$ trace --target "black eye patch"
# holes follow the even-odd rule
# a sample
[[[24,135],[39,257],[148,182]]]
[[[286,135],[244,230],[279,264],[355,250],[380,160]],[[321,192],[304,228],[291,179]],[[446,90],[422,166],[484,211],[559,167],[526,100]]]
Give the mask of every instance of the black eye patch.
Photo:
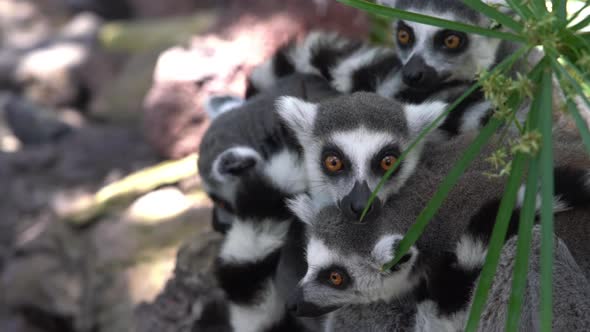
[[[407,49],[411,48],[414,44],[415,40],[414,30],[403,21],[398,21],[394,38],[397,44],[400,49]]]
[[[382,176],[386,173],[388,169],[392,167],[401,155],[401,151],[399,147],[394,144],[386,146],[382,149],[375,155],[371,161],[371,168],[376,175]],[[392,176],[388,179],[391,180],[393,176],[399,172],[403,166],[403,161],[393,172]],[[394,160],[390,160],[392,156]]]
[[[332,177],[341,175],[346,174],[350,171],[351,164],[348,158],[346,158],[342,152],[338,147],[329,145],[323,148],[320,158],[319,162],[324,173],[325,174]]]
[[[349,275],[344,268],[334,265],[320,271],[317,276],[317,279],[320,283],[336,289],[342,290],[348,288],[352,284],[352,280]]]

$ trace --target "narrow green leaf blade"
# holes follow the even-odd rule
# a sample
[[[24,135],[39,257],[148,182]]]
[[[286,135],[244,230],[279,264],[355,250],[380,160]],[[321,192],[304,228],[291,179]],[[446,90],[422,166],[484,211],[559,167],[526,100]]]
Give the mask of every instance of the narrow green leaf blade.
[[[541,199],[542,197],[541,214],[542,235],[541,250],[541,331],[546,332],[552,331],[552,296],[553,242],[554,233],[553,220],[553,211],[554,193],[553,170],[552,121],[552,74],[550,70],[546,70],[543,74],[541,84],[541,91],[539,97],[542,101],[540,108],[540,129],[542,136],[542,145],[540,153]]]
[[[567,0],[552,0],[552,12],[556,14],[557,18],[565,22],[567,14],[566,12]]]
[[[452,21],[406,11],[379,5],[363,0],[338,0],[339,2],[371,13],[388,17],[412,21],[425,24],[441,27],[448,29],[466,32],[467,33],[473,33],[490,37],[498,38],[511,41],[525,43],[526,39],[520,35],[476,26]]]
[[[506,1],[513,10],[517,12],[519,16],[525,19],[530,19],[534,18],[534,14],[532,12],[528,7],[521,3],[523,1],[519,0],[506,0]]]
[[[466,98],[477,89],[481,86],[478,81],[467,90],[456,100],[439,116],[429,125],[424,129],[420,133],[417,137],[400,156],[395,163],[383,176],[373,192],[371,194],[365,208],[362,213],[360,219],[362,221],[366,215],[366,214],[373,203],[378,193],[382,188],[385,183],[391,176],[410,152],[424,139],[426,135],[439,125],[440,122],[451,112]],[[528,48],[522,47],[509,57],[505,59],[499,64],[494,69],[492,72],[502,71],[511,66],[519,59],[528,52]],[[483,78],[487,78],[491,73],[489,73]]]
[[[533,0],[529,2],[537,18],[540,18],[546,14],[547,14],[547,8],[545,2],[545,0]]]
[[[511,17],[486,4],[479,0],[463,0],[464,3],[473,9],[481,13],[516,32],[521,32],[523,28],[522,24],[516,21]]]
[[[504,194],[501,202],[493,231],[491,237],[486,260],[475,293],[469,316],[465,330],[467,332],[475,332],[479,323],[480,317],[487,301],[489,290],[492,284],[503,246],[509,223],[515,204],[518,191],[520,186],[525,164],[527,160],[523,154],[518,153],[513,160],[512,168]]]
[[[518,231],[517,248],[513,274],[511,293],[509,301],[506,331],[511,332],[517,332],[519,329],[519,325],[524,294],[526,287],[528,272],[531,242],[532,242],[532,229],[536,212],[536,201],[538,190],[538,184],[540,156],[538,154],[534,159],[529,162],[529,170],[527,178],[525,195],[520,217]],[[527,131],[538,130],[538,121],[541,98],[535,98],[530,108],[527,123]],[[529,78],[537,81],[539,75],[530,75]],[[532,74],[541,74],[539,71]]]
[[[539,165],[535,159],[530,164],[527,180],[525,196],[520,218],[519,225],[516,256],[514,266],[511,294],[509,301],[506,331],[511,332],[515,332],[519,331],[519,327],[521,312],[528,273],[529,261],[532,238],[531,231],[534,223],[535,211],[535,206],[538,188],[538,171]]]
[[[568,111],[573,118],[579,131],[584,145],[590,154],[590,132],[588,128],[585,120],[581,116],[576,104],[572,101],[568,99],[567,106]]]
[[[447,117],[449,113],[453,111],[462,101],[480,87],[480,83],[476,83],[463,93],[463,94],[429,125],[424,129],[420,133],[417,137],[399,157],[391,168],[387,171],[371,194],[365,208],[361,214],[360,221],[362,221],[368,212],[376,197],[378,192],[381,190],[386,181],[390,178],[393,173],[405,159],[410,152],[423,140],[425,139],[425,136],[438,126],[443,119]]]
[[[396,251],[395,259],[382,267],[383,270],[388,270],[392,268],[409,248],[416,242],[432,218],[436,213],[456,183],[470,164],[479,154],[482,148],[489,140],[500,126],[502,122],[496,118],[492,118],[488,124],[481,130],[479,134],[466,150],[460,160],[458,161],[445,178],[427,205],[417,218],[415,223],[411,227],[406,234],[404,238],[400,243]]]

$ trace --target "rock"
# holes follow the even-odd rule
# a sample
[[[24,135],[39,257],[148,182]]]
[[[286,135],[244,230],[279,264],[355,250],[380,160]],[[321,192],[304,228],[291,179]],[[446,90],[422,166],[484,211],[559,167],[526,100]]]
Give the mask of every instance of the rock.
[[[12,96],[4,106],[4,111],[5,119],[12,132],[23,145],[37,145],[55,142],[71,132],[71,128],[54,115],[51,110],[44,109],[18,96]]]
[[[68,42],[60,42],[43,48],[37,49],[28,53],[22,57],[16,69],[15,76],[15,80],[22,89],[25,96],[30,99],[46,106],[59,106],[75,104],[80,92],[79,81],[76,79],[74,71],[85,63],[90,55],[90,49],[83,45],[78,43]]]
[[[144,103],[144,113],[143,128],[148,142],[163,156],[170,158],[180,158],[198,150],[200,139],[208,127],[209,121],[199,105],[201,94],[198,87],[192,82],[172,82],[157,84],[152,87],[147,96]]]
[[[47,16],[45,16],[38,6],[36,1],[20,0],[2,0],[0,3],[0,48],[22,50],[31,48],[47,38],[52,32],[51,23]]]
[[[148,52],[132,56],[121,70],[119,74],[106,84],[102,84],[99,88],[89,107],[89,113],[94,117],[113,123],[121,123],[126,124],[139,122],[141,117],[142,101],[148,92],[152,75],[152,69],[156,62],[158,52]]]
[[[178,252],[174,274],[160,293],[153,302],[140,304],[135,310],[136,332],[219,331],[231,331],[228,325],[228,314],[223,292],[217,287],[211,273],[212,264],[221,243],[221,238],[219,234],[208,233],[192,239],[185,244]]]
[[[17,67],[23,52],[20,52],[13,49],[0,49],[0,88],[7,89],[14,88],[15,84],[14,82],[15,70]]]
[[[3,271],[1,281],[3,292],[2,296],[7,307],[23,316],[27,322],[34,324],[46,331],[74,331],[81,313],[80,304],[84,295],[83,277],[82,268],[84,264],[79,248],[80,242],[65,228],[57,224],[52,224],[47,226],[39,233],[18,244],[16,251],[10,258],[10,262]]]
[[[96,16],[89,14],[80,14],[72,19],[53,36],[47,38],[28,49],[18,52],[18,62],[13,62],[14,54],[0,63],[0,82],[8,75],[12,75],[13,84],[19,87],[25,96],[31,100],[46,106],[62,106],[66,105],[79,106],[82,102],[86,87],[80,76],[80,69],[88,63],[97,45],[97,36],[98,30],[102,23]],[[9,65],[15,65],[13,70],[9,70]]]
[[[156,0],[128,0],[129,3],[135,15],[143,18],[164,17],[185,15],[196,9],[198,1],[192,0],[172,0],[164,2]]]
[[[153,152],[146,144],[139,133],[130,128],[115,126],[89,126],[81,130],[73,132],[67,140],[61,140],[57,146],[60,156],[51,173],[58,179],[67,183],[86,183],[100,179],[104,179],[106,175],[115,170],[121,170],[127,172],[143,167],[149,162],[154,162]]]
[[[99,31],[103,23],[102,19],[95,15],[87,12],[81,13],[75,16],[65,25],[58,31],[56,39],[62,41],[77,42],[86,45],[91,44],[96,42]]]

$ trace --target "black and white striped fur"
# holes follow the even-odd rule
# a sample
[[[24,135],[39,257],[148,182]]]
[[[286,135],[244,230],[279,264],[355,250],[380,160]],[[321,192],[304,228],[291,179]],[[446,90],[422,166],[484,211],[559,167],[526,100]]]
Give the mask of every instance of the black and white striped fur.
[[[404,198],[405,204],[388,204],[386,213],[383,217],[364,224],[349,220],[333,206],[316,211],[308,196],[300,196],[290,204],[296,213],[308,226],[309,243],[307,250],[308,270],[290,306],[297,314],[310,316],[332,312],[326,324],[326,331],[349,331],[378,326],[404,331],[458,331],[464,327],[474,287],[484,263],[490,238],[500,203],[500,198],[493,198],[475,208],[467,220],[434,220],[425,233],[426,239],[445,234],[444,227],[462,236],[449,237],[440,247],[422,239],[402,258],[401,263],[390,271],[380,271],[381,265],[391,260],[395,248],[412,219],[406,216],[415,212],[412,206],[417,197]],[[555,172],[556,185],[555,200],[556,212],[572,209],[589,207],[590,202],[590,186],[588,182],[589,170],[570,168],[557,168]],[[391,317],[393,311],[402,315],[393,323],[407,326],[404,330],[380,321],[370,322],[364,321],[352,322],[347,318],[352,310],[361,312],[366,307],[381,311],[364,316],[373,320],[377,317]],[[518,230],[521,198],[511,218],[506,239],[510,239]],[[331,286],[325,278],[333,271],[340,273],[348,283],[341,287]],[[459,201],[469,209],[470,203],[464,198],[449,197],[453,201]],[[578,240],[584,240],[588,234],[578,234]],[[563,302],[580,300],[576,299],[558,299]],[[585,285],[567,285],[585,287]],[[356,319],[364,315],[357,314]]]
[[[209,107],[221,110],[204,136],[200,147],[199,172],[205,189],[214,202],[213,227],[227,233],[216,263],[216,277],[228,300],[231,326],[237,331],[288,331],[287,327],[295,328],[300,325],[286,313],[284,289],[293,287],[298,281],[278,278],[286,268],[296,279],[300,264],[297,260],[297,245],[285,253],[284,247],[297,240],[291,232],[293,216],[285,204],[288,198],[307,190],[307,176],[302,164],[301,147],[289,129],[283,125],[274,111],[276,99],[280,96],[288,95],[311,100],[330,98],[337,94],[325,81],[316,76],[296,74],[282,79],[276,87],[266,91],[242,103],[230,100],[233,106],[224,110],[225,100],[210,103]]]
[[[278,79],[295,72],[301,72],[320,76],[328,80],[335,89],[343,93],[351,93],[361,91],[372,92],[405,103],[416,104],[436,100],[446,102],[454,102],[473,82],[475,76],[468,80],[454,80],[423,89],[417,89],[406,86],[402,79],[402,63],[395,49],[376,46],[344,38],[334,33],[322,32],[313,32],[300,44],[293,42],[279,49],[275,55],[253,71],[249,79],[246,97],[249,97],[274,85]],[[484,99],[482,91],[477,91],[461,103],[451,114],[440,127],[442,132],[451,136],[476,129],[488,119],[490,106]]]

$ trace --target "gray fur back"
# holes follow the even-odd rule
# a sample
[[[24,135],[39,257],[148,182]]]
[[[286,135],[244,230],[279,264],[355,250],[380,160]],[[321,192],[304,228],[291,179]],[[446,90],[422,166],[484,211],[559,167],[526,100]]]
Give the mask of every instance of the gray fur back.
[[[565,244],[559,238],[555,238],[553,278],[553,331],[587,331],[590,324],[590,285]],[[516,253],[517,238],[513,238],[507,242],[503,249],[499,265],[479,327],[479,331],[486,332],[505,331],[508,303],[510,297],[513,271]],[[519,331],[540,331],[540,257],[541,235],[540,227],[536,226],[533,230],[533,234],[529,267],[520,323]]]

